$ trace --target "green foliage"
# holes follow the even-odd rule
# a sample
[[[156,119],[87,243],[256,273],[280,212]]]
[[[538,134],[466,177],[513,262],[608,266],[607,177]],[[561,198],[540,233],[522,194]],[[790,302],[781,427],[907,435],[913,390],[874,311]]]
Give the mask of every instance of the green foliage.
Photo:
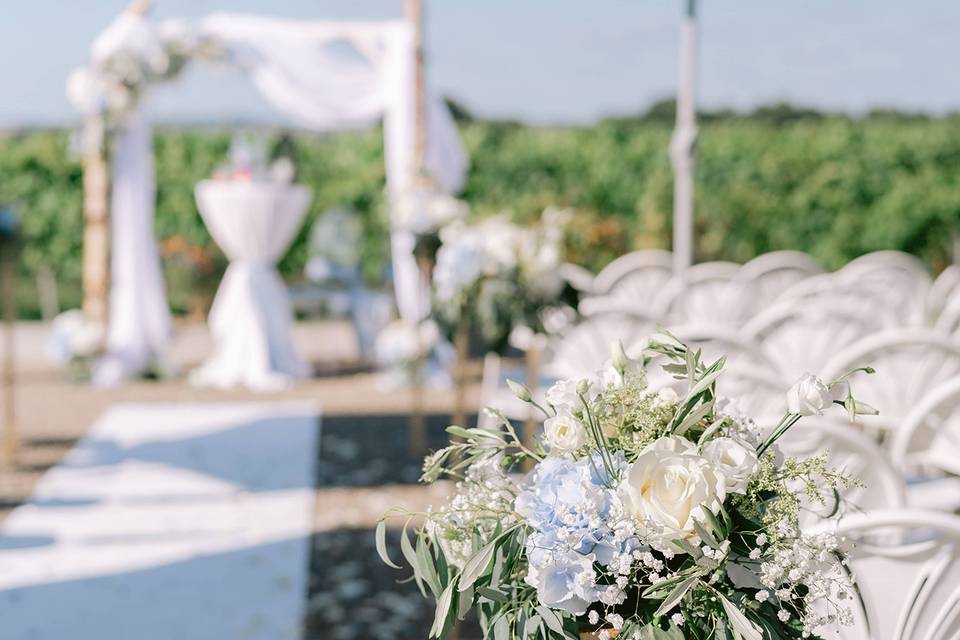
[[[696,223],[698,260],[745,260],[772,249],[806,250],[827,267],[836,268],[860,254],[881,248],[914,252],[937,271],[947,264],[960,214],[960,115],[936,119],[901,117],[882,112],[857,120],[775,105],[745,117],[709,117],[702,124],[698,150]],[[548,204],[575,208],[567,247],[569,259],[595,270],[630,248],[669,248],[673,181],[666,151],[672,127],[666,103],[644,118],[604,121],[592,127],[555,129],[465,120],[460,124],[473,164],[464,196],[479,217],[508,209],[520,221],[533,220]],[[78,160],[69,153],[69,132],[37,131],[0,137],[0,201],[18,204],[26,237],[23,258],[24,290],[32,290],[32,275],[44,264],[57,274],[65,307],[79,301],[82,213],[82,177]],[[384,176],[380,130],[332,135],[296,134],[299,177],[315,191],[308,224],[334,205],[350,205],[361,214],[365,227],[363,262],[367,279],[380,279],[389,251],[383,196]],[[224,130],[161,130],[156,137],[158,203],[156,227],[161,240],[177,235],[217,253],[197,214],[192,187],[225,158],[231,132]],[[307,225],[280,266],[285,277],[298,277],[307,257]],[[27,301],[26,314],[36,315],[35,302]],[[173,291],[174,304],[183,292]]]

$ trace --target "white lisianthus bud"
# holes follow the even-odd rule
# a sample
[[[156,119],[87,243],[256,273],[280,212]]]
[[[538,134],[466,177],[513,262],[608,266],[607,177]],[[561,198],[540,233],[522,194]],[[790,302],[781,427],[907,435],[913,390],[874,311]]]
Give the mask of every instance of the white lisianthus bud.
[[[830,390],[819,378],[807,372],[787,391],[787,408],[790,413],[804,416],[821,415],[824,409],[830,405],[833,398]]]
[[[621,340],[617,340],[611,343],[611,364],[619,373],[623,374],[631,365],[631,361],[626,354]]]
[[[508,379],[507,381],[507,385],[513,394],[519,399],[524,402],[531,402],[532,396],[528,388],[512,380]]]
[[[581,379],[577,385],[576,389],[578,396],[586,397],[591,385],[590,380],[586,379]]]
[[[584,446],[587,440],[587,435],[582,423],[570,414],[562,414],[546,419],[544,423],[544,440],[551,449],[563,452],[572,452]]]

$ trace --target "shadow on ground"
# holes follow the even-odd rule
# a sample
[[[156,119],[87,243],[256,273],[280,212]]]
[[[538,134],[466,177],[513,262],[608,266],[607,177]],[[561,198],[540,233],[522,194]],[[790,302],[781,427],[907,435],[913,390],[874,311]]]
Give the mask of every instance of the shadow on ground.
[[[340,529],[314,535],[313,542],[305,640],[427,640],[433,616],[433,601],[424,598],[413,581],[406,581],[411,572],[394,570],[382,563],[375,551],[374,529]],[[458,640],[480,640],[482,635],[475,621],[469,618],[460,625]],[[388,532],[388,545],[396,557],[400,557],[398,531]]]
[[[394,484],[417,484],[421,472],[423,456],[427,451],[413,451],[410,445],[410,421],[407,415],[386,415],[382,416],[324,416],[322,424],[317,487],[371,487]],[[450,424],[450,417],[443,415],[431,415],[426,418],[426,448],[433,451],[446,445],[450,439],[445,430]],[[468,420],[471,425],[475,423],[475,415]]]

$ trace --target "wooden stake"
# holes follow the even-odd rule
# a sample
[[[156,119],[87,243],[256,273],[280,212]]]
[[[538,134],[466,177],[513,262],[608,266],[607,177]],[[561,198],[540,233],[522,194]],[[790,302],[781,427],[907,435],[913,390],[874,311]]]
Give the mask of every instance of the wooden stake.
[[[0,256],[0,290],[3,296],[2,309],[4,333],[3,390],[3,410],[4,425],[2,451],[4,463],[10,467],[15,461],[19,445],[19,438],[16,425],[16,378],[15,355],[16,291],[16,272],[17,263],[13,242],[9,242],[7,255]]]
[[[106,325],[108,308],[109,266],[109,178],[107,154],[104,139],[104,123],[101,115],[87,117],[84,131],[83,176],[84,200],[83,205],[84,219],[82,273],[83,295],[83,311],[88,319]]]
[[[670,155],[674,173],[673,255],[675,274],[682,275],[694,261],[694,184],[695,150],[697,134],[695,98],[696,70],[696,0],[688,0],[681,31],[680,74],[676,106],[676,125],[670,144]]]
[[[542,347],[542,336],[534,335],[526,352],[526,385],[531,394],[536,394],[539,386],[540,370]],[[538,423],[538,411],[531,403],[527,409],[527,416],[524,422],[522,433],[523,444],[533,452],[536,448],[536,439]],[[527,469],[532,468],[534,460],[527,460]]]
[[[465,322],[461,322],[456,331],[454,338],[454,345],[456,356],[454,375],[454,405],[451,423],[468,429],[466,407],[467,365],[469,354],[469,333]]]

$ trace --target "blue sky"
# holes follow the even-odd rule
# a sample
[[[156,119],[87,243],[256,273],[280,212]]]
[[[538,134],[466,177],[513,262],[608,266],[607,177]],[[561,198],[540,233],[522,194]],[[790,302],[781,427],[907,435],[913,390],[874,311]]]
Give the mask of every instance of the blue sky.
[[[605,115],[637,112],[654,100],[675,92],[680,0],[427,0],[428,75],[433,85],[481,115],[517,118],[536,123],[588,122]],[[960,3],[955,0],[701,0],[700,104],[744,108],[780,100],[856,112],[880,105],[935,112],[960,108]],[[76,118],[64,95],[63,84],[70,69],[86,59],[89,42],[128,0],[5,0],[0,31],[0,126],[65,123]],[[253,120],[282,123],[239,73],[195,68],[175,85],[158,92],[151,108],[160,121]],[[402,16],[403,0],[155,0],[155,15],[196,19],[215,11],[255,12],[295,18],[369,19]]]

